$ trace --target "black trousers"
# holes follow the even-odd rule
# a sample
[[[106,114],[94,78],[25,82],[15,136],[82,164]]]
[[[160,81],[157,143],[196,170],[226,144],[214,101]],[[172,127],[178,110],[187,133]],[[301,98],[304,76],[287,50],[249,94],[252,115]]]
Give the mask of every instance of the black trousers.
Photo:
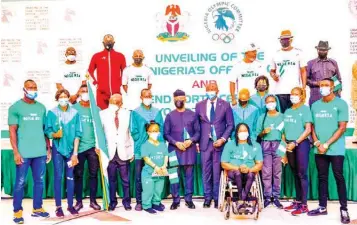
[[[315,156],[315,160],[318,172],[319,188],[319,205],[322,207],[327,207],[328,193],[328,183],[329,167],[331,163],[333,172],[336,182],[337,186],[340,205],[340,210],[347,210],[347,193],[345,180],[343,174],[343,168],[344,156],[330,156],[326,155],[316,154]]]
[[[278,94],[276,95],[279,101],[281,111],[280,109],[281,114],[282,113],[285,113],[286,110],[292,106],[292,104],[290,100],[290,94]]]
[[[78,154],[78,158],[79,164],[74,168],[75,188],[75,193],[77,202],[81,202],[82,201],[83,189],[83,179],[84,165],[86,160],[88,160],[89,175],[90,199],[91,202],[96,202],[97,184],[98,183],[97,178],[99,167],[99,160],[98,156],[95,151],[95,147],[90,149],[84,152]]]

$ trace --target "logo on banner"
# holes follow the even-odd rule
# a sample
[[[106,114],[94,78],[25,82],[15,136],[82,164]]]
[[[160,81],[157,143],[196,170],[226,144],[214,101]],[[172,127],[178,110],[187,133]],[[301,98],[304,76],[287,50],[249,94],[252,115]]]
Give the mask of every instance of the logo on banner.
[[[11,74],[6,71],[5,70],[3,77],[3,86],[7,87],[11,87],[11,81],[14,81],[14,77],[11,75],[13,74]]]
[[[38,41],[37,44],[37,54],[39,55],[44,54],[44,49],[48,47],[46,43],[47,42],[42,41]]]
[[[7,9],[2,9],[1,18],[1,22],[4,23],[9,23],[11,19],[11,18],[13,15],[13,13]]]
[[[65,21],[70,22],[72,22],[72,16],[75,16],[76,14],[76,12],[74,10],[67,8],[65,12],[65,16],[64,17]]]
[[[229,43],[234,40],[238,32],[240,31],[243,24],[243,19],[242,14],[238,6],[233,3],[227,2],[219,2],[210,6],[204,16],[204,26],[207,33],[211,35],[212,40],[217,41],[221,41],[224,43]]]
[[[160,29],[161,34],[160,32],[157,36],[157,39],[163,42],[171,42],[184,41],[188,39],[189,35],[185,32],[184,31],[186,27],[186,24],[188,24],[190,16],[190,13],[186,12],[181,12],[180,6],[178,5],[168,5],[164,14],[162,13],[157,13],[156,16],[156,21]]]

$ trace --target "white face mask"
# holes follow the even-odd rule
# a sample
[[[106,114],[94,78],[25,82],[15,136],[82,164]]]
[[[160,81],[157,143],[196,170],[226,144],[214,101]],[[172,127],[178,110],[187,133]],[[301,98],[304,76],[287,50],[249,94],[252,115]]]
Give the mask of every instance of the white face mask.
[[[320,94],[325,97],[326,96],[330,95],[331,91],[330,92],[330,87],[320,87]]]
[[[67,98],[60,98],[58,101],[60,106],[64,107],[68,105],[69,101],[69,99]]]
[[[87,93],[82,93],[81,96],[81,100],[86,102],[89,101],[89,94]]]
[[[114,104],[109,104],[108,109],[115,112],[116,111],[120,108],[116,105]]]
[[[72,62],[76,60],[76,56],[74,55],[70,55],[66,56],[66,58],[67,60]]]
[[[291,95],[290,97],[290,101],[294,104],[296,104],[300,102],[300,97],[295,95]]]
[[[266,106],[269,111],[276,109],[276,102],[269,102],[271,103],[267,103]]]
[[[151,132],[153,133],[149,133],[149,137],[154,140],[157,140],[160,133],[158,132]]]
[[[146,106],[150,106],[152,103],[152,98],[144,98],[143,100],[143,104]]]
[[[249,133],[247,132],[239,132],[238,135],[238,139],[241,140],[247,140],[249,136]]]

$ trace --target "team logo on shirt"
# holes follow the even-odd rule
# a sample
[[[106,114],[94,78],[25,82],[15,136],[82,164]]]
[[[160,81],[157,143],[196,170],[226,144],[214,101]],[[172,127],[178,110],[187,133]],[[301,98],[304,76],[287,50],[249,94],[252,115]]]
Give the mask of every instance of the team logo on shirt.
[[[236,35],[240,31],[243,24],[243,19],[242,14],[239,8],[235,3],[227,2],[218,2],[210,6],[206,12],[204,16],[204,26],[207,33],[211,36],[212,40],[221,42],[225,43],[229,43],[234,40]]]
[[[148,80],[146,78],[141,75],[134,75],[136,76],[130,79],[132,82],[135,82],[140,81],[138,82],[142,81],[145,82]]]
[[[157,39],[163,42],[172,42],[183,41],[187,40],[190,36],[183,30],[185,30],[190,18],[190,13],[185,11],[181,12],[180,5],[167,5],[165,13],[160,12],[156,14],[156,18],[157,26],[160,30],[161,33],[157,34]]]
[[[36,114],[38,113],[31,113],[27,116],[24,116],[23,119],[25,121],[36,121],[40,120],[40,117]]]
[[[322,110],[314,115],[316,116],[314,117],[319,118],[332,118],[332,114],[327,112],[326,110]]]
[[[69,73],[64,75],[65,78],[80,78],[81,77],[80,74],[79,74],[75,72],[69,72]]]

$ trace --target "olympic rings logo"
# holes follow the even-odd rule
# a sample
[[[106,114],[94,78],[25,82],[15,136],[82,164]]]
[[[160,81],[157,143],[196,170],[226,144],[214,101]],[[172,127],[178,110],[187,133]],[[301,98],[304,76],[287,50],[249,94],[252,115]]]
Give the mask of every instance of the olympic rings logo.
[[[227,33],[229,34],[221,33],[223,34],[214,33],[212,36],[212,40],[216,41],[221,40],[225,43],[230,43],[235,37],[233,33]]]

